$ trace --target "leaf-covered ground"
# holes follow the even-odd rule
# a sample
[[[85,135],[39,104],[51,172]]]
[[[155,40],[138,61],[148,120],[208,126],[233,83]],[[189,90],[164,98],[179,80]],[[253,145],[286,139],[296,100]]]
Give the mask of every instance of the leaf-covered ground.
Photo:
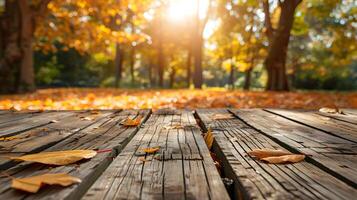
[[[84,89],[70,88],[68,89],[43,89],[31,94],[0,96],[0,109],[33,110],[69,110],[92,109],[145,108],[165,108],[169,107],[178,108],[214,108],[225,107],[248,108],[260,108],[264,107],[279,108],[290,108],[317,109],[323,107],[357,108],[357,93],[306,92],[255,92],[233,91],[222,89],[190,90],[131,90],[109,89]]]

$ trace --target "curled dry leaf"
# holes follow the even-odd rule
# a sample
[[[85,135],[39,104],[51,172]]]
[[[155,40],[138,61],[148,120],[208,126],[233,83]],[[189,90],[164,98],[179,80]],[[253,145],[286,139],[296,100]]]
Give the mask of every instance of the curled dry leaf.
[[[272,157],[267,157],[260,159],[263,161],[265,161],[272,164],[276,164],[291,163],[296,163],[301,161],[305,159],[305,155],[293,154],[292,155],[288,155]]]
[[[266,158],[264,157],[280,156],[287,155],[291,155],[291,153],[286,151],[281,150],[269,149],[254,149],[253,151],[247,152],[249,156],[255,157],[259,159]]]
[[[10,157],[10,159],[23,161],[34,162],[53,165],[66,165],[71,164],[83,159],[88,159],[94,157],[97,153],[96,151],[90,150],[69,150],[67,151],[46,152],[44,152],[35,154],[31,154],[23,156],[17,157]]]
[[[293,154],[289,152],[281,150],[269,149],[256,149],[247,153],[247,154],[260,160],[265,161],[269,163],[274,164],[293,163],[299,162],[305,159],[305,155],[295,154]]]
[[[343,114],[343,113],[340,109],[336,108],[338,107],[334,108],[322,107],[324,108],[320,108],[319,111],[319,112],[333,114]]]
[[[32,193],[34,193],[38,192],[41,187],[42,186],[46,184],[49,185],[60,185],[65,187],[71,185],[75,183],[80,183],[81,179],[74,177],[64,173],[61,173],[57,174],[44,174],[42,175],[23,178],[16,178],[12,180],[11,188],[12,186],[12,188]]]
[[[176,129],[181,129],[184,127],[179,123],[173,123],[175,124],[165,125],[163,128],[167,130]]]
[[[142,118],[143,117],[137,117],[136,119],[132,119],[128,118],[126,119],[121,123],[123,126],[130,127],[136,126],[140,125]]]
[[[143,149],[144,152],[149,154],[153,154],[160,150],[160,147],[154,147],[150,148],[147,148]]]
[[[214,120],[220,120],[233,119],[235,118],[232,114],[228,113],[226,114],[213,114],[211,118]]]
[[[208,129],[207,133],[204,134],[204,139],[206,144],[209,150],[210,148],[211,150],[213,143],[214,137],[211,129]]]

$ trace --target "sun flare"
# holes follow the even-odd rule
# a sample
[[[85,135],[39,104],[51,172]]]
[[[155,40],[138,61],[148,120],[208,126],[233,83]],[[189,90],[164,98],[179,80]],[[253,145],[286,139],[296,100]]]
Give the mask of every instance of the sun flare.
[[[170,0],[169,3],[167,11],[168,17],[170,21],[181,21],[186,20],[195,16],[198,9],[199,15],[201,19],[205,17],[207,13],[209,2],[209,0]]]

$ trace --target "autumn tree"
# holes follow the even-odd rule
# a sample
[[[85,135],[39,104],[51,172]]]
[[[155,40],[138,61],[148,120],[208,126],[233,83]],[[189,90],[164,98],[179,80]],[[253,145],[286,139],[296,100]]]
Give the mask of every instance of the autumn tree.
[[[270,8],[270,4],[269,0],[264,0],[263,5],[265,16],[266,33],[269,41],[269,49],[267,57],[265,61],[265,65],[268,73],[268,80],[266,88],[268,90],[276,90],[280,91],[289,90],[288,80],[286,73],[286,62],[288,46],[290,37],[290,33],[293,26],[295,11],[297,7],[303,0],[278,0],[278,9],[280,9],[280,15],[277,27],[274,28],[271,21]]]

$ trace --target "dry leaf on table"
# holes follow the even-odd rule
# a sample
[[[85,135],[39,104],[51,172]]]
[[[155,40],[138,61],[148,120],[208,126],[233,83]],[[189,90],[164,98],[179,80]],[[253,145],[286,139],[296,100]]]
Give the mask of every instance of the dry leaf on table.
[[[140,125],[142,117],[137,117],[136,119],[132,119],[128,118],[124,120],[121,124],[124,126],[129,127],[137,126]]]
[[[1,136],[0,141],[9,141],[17,139],[22,139],[20,137],[16,136],[11,136],[9,137],[2,137]]]
[[[247,154],[253,157],[257,157],[255,158],[261,159],[266,157],[279,156],[287,155],[291,155],[291,153],[286,151],[281,150],[269,149],[255,149],[251,151]]]
[[[23,156],[17,157],[10,157],[10,159],[23,161],[36,162],[45,164],[56,165],[66,165],[71,164],[83,159],[88,159],[94,157],[97,153],[96,151],[90,150],[68,150],[66,151],[47,152],[43,152],[35,154],[31,154]]]
[[[214,114],[210,117],[214,120],[220,120],[233,119],[235,118],[232,114],[228,113],[226,114]]]
[[[343,114],[343,113],[340,109],[336,108],[338,107],[334,108],[322,107],[324,108],[320,108],[319,111],[319,112],[333,114]]]
[[[290,163],[294,163],[299,162],[305,159],[305,155],[297,154],[293,154],[289,152],[281,150],[269,149],[256,149],[246,153],[249,153],[247,154],[258,159],[262,161],[265,161],[271,164],[277,164]]]
[[[185,128],[179,123],[173,123],[175,124],[166,125],[163,127],[164,129],[169,130],[176,129],[180,129]]]
[[[46,184],[49,185],[56,185],[67,186],[71,185],[75,183],[80,183],[81,181],[80,179],[69,175],[64,173],[61,173],[57,174],[45,174],[37,176],[28,177],[22,178],[16,178],[12,180],[11,188],[12,186],[12,188],[32,193],[34,193],[38,192],[41,187],[42,186]]]
[[[296,163],[301,161],[305,159],[305,155],[293,154],[292,155],[288,155],[272,157],[267,157],[260,159],[263,161],[265,161],[272,164],[276,164],[291,163]]]
[[[149,154],[153,154],[157,152],[158,150],[159,152],[160,147],[155,147],[151,148],[147,148],[143,149],[144,152]]]
[[[204,139],[207,146],[209,150],[212,148],[214,137],[211,129],[208,129],[207,133],[204,134]]]

